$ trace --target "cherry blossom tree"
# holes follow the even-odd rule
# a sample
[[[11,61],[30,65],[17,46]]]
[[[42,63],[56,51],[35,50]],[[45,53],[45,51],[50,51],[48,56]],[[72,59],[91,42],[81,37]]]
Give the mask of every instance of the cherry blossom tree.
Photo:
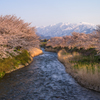
[[[80,49],[81,48],[87,49],[91,48],[95,48],[98,52],[99,54],[100,50],[100,24],[98,27],[97,25],[97,30],[92,33],[88,34],[82,33],[73,32],[72,35],[73,36],[67,36],[59,37],[55,37],[51,39],[47,42],[47,46],[57,47],[58,46],[71,48],[75,48],[76,47]]]
[[[36,29],[35,31],[35,27],[31,27],[30,24],[32,23],[25,23],[23,19],[22,21],[19,17],[18,19],[15,15],[7,15],[5,16],[0,16],[0,58],[8,58],[6,57],[10,56],[9,53],[13,53],[15,55],[19,54],[13,51],[15,50],[13,49],[18,48],[23,48],[28,50],[29,49],[32,47],[39,47],[39,41],[38,37],[39,38],[35,33]]]

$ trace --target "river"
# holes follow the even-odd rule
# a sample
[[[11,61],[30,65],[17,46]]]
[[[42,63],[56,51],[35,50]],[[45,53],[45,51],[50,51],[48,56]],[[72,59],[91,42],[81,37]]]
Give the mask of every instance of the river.
[[[66,73],[65,68],[62,63],[59,62],[57,58],[57,54],[52,52],[47,52],[43,50],[44,54],[38,56],[33,58],[33,62],[28,66],[21,69],[15,71],[9,74],[5,75],[3,79],[0,79],[0,100],[100,100],[100,93],[93,91],[90,90],[80,86],[70,75]]]

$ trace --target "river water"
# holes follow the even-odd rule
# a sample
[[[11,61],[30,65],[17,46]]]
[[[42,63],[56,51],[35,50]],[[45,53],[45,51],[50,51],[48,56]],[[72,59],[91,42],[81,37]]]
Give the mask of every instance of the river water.
[[[58,60],[57,58],[57,54],[52,52],[47,52],[43,50],[44,52],[44,54],[38,56],[33,58],[34,59],[32,63],[28,66],[13,72],[4,76],[4,78],[0,80],[0,100],[100,100],[100,93],[99,93],[86,89],[85,88],[80,86],[70,75],[66,73],[65,68]]]

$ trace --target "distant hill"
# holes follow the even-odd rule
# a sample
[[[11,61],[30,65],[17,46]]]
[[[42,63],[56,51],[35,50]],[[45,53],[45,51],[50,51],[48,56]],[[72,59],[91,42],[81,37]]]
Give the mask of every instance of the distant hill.
[[[86,33],[86,34],[90,33],[94,31],[96,26],[94,24],[90,24],[85,22],[81,22],[77,24],[67,23],[60,23],[52,25],[40,27],[37,27],[37,33],[40,37],[41,35],[41,38],[44,38],[57,37],[68,35],[71,35],[72,32]]]

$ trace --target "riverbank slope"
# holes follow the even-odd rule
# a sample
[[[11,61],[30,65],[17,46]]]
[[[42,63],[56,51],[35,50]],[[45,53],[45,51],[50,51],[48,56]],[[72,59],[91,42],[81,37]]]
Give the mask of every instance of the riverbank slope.
[[[100,81],[99,79],[100,75],[99,71],[100,71],[98,68],[99,68],[99,64],[94,66],[90,65],[92,64],[89,65],[89,63],[86,67],[84,64],[83,65],[81,61],[80,65],[81,63],[81,67],[79,66],[78,65],[76,61],[79,61],[77,60],[82,59],[82,57],[79,53],[75,53],[71,54],[66,52],[67,51],[63,49],[58,52],[58,57],[59,61],[63,63],[64,64],[66,68],[66,72],[68,73],[73,77],[74,77],[77,82],[83,86],[90,89],[100,92]]]
[[[1,66],[0,69],[0,78],[1,78],[7,73],[11,73],[11,72],[19,69],[28,65],[33,61],[33,57],[37,56],[43,53],[41,49],[35,48],[34,47],[32,48],[28,51],[27,50],[23,50],[16,56],[14,56],[7,58],[1,60],[0,58],[0,62]]]

